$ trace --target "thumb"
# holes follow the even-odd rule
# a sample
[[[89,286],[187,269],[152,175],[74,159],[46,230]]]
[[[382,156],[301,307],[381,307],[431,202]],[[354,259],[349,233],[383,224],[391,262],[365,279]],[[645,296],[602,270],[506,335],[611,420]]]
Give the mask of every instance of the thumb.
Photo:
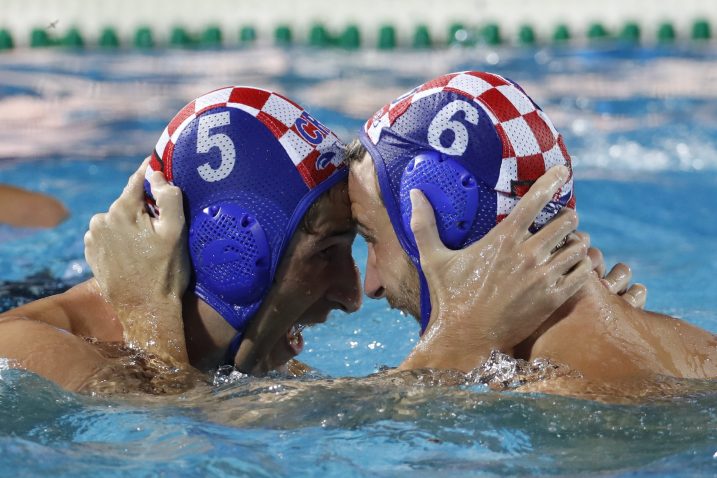
[[[142,208],[144,204],[144,183],[145,175],[149,162],[149,158],[146,158],[140,166],[129,178],[128,183],[118,201],[124,201],[126,204],[126,209],[133,212]]]
[[[446,249],[439,236],[433,208],[423,192],[418,189],[411,189],[410,195],[412,206],[411,228],[413,232],[420,256],[421,262],[425,264],[433,260]]]

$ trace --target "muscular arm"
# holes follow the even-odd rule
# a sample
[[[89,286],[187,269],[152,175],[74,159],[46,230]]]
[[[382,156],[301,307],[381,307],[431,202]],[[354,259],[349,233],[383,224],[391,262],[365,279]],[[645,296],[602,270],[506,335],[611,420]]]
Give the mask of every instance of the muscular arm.
[[[682,320],[672,317],[647,311],[628,311],[641,317],[636,318],[637,322],[642,321],[645,325],[640,329],[644,335],[644,339],[653,346],[658,361],[667,372],[671,372],[675,377],[701,379],[717,377],[717,336],[703,329]]]
[[[41,299],[10,310],[0,314],[0,319],[7,318],[21,318],[43,323],[79,336],[96,338],[102,341],[122,341],[122,326],[116,321],[113,311],[101,297],[98,287],[94,280],[89,280],[63,293]]]
[[[450,250],[443,245],[438,234],[432,207],[418,190],[411,193],[414,207],[411,225],[420,251],[421,261],[429,284],[433,312],[427,331],[400,368],[405,369],[428,368],[453,368],[467,372],[481,365],[493,349],[512,355],[516,346],[537,330],[593,276],[603,277],[605,269],[601,251],[589,248],[589,235],[577,232],[578,218],[573,210],[565,209],[534,235],[528,231],[535,218],[566,180],[568,174],[566,168],[553,168],[536,182],[507,218],[476,243],[463,250]],[[601,281],[607,295],[622,296],[616,300],[629,308],[644,307],[646,288],[638,284],[628,287],[631,271],[625,264],[618,264]]]
[[[546,329],[539,333],[528,354],[530,358],[547,357],[568,365],[585,379],[595,384],[619,387],[638,380],[658,382],[664,377],[698,379],[717,377],[717,338],[707,331],[675,318],[634,308],[625,303],[619,298],[607,293],[597,279],[593,278],[573,300],[560,309],[546,324]]]
[[[64,294],[58,294],[28,303],[0,314],[0,319],[9,318],[36,320],[70,332],[73,331],[72,320],[66,308]]]
[[[44,322],[22,318],[5,316],[0,318],[0,356],[9,359],[11,367],[21,368],[38,374],[54,382],[68,390],[80,391],[96,373],[108,365],[108,361],[90,344],[81,338],[65,330]]]
[[[456,251],[445,248],[438,235],[432,208],[419,191],[411,191],[414,210],[411,225],[420,251],[421,263],[429,285],[433,312],[426,332],[419,343],[400,368],[455,368],[466,372],[479,366],[494,349],[510,354],[513,347],[529,336],[563,304],[579,290],[591,274],[592,266],[587,254],[589,243],[587,236],[572,234],[577,227],[577,216],[574,211],[565,209],[537,234],[530,234],[529,228],[538,214],[568,178],[567,168],[553,168],[537,181],[508,218],[502,222],[476,243],[463,250]],[[561,247],[567,236],[567,243]]]
[[[453,291],[464,295],[457,300],[442,296],[433,299],[436,315],[428,332],[402,365],[401,369],[421,369],[428,368],[470,370],[480,365],[493,349],[506,350],[522,336],[530,334],[579,287],[589,272],[586,239],[574,238],[573,255],[567,258],[550,252],[577,226],[576,216],[565,214],[533,237],[528,232],[528,227],[561,182],[552,172],[535,185],[518,206],[515,221],[503,222],[495,232],[464,251],[449,251],[443,247],[430,248],[422,257],[430,257],[441,272],[428,278],[440,282],[432,290]],[[86,241],[86,256],[109,301],[114,305],[125,328],[125,335],[138,337],[139,348],[162,357],[186,353],[180,304],[177,298],[183,294],[189,269],[175,266],[186,252],[183,245],[177,242],[178,234],[161,236],[158,229],[141,226],[146,219],[140,184],[142,177],[139,171],[108,214],[93,219]],[[135,243],[139,235],[152,246],[154,257],[150,260],[127,260],[138,255],[136,249],[127,246]],[[428,222],[415,231],[422,247],[426,248],[426,241],[438,240],[435,223]],[[162,214],[160,218],[180,229],[184,220],[175,213]],[[155,175],[152,186],[154,194],[167,186],[160,175]],[[475,287],[477,279],[492,285],[485,288]],[[128,276],[145,278],[141,283],[126,280]],[[142,324],[155,324],[155,329],[142,328]],[[414,217],[429,217],[418,210]],[[103,250],[116,251],[113,255],[105,254]],[[175,195],[172,201],[182,204]],[[511,293],[497,293],[506,289]],[[583,267],[574,267],[582,261]],[[168,337],[174,337],[172,346]],[[485,261],[486,252],[491,260]]]
[[[150,295],[131,296],[130,306],[124,314],[117,316],[112,307],[105,299],[98,283],[93,279],[77,286],[64,293],[42,299],[0,314],[0,357],[9,359],[12,366],[35,372],[69,390],[77,391],[87,387],[90,379],[97,379],[100,370],[105,375],[104,382],[126,369],[128,365],[115,363],[82,337],[96,338],[101,342],[123,342],[127,337],[129,343],[146,339],[149,344],[142,351],[155,353],[153,340],[157,337],[172,339],[171,332],[182,333],[182,328],[166,331],[146,320],[149,314],[166,314],[178,319],[181,327],[181,305],[177,296],[164,297],[150,284],[142,283],[142,275],[134,275],[130,279],[135,287],[129,289]],[[145,244],[149,250],[145,257],[149,262],[147,266],[155,273],[164,270],[152,262],[152,244]],[[114,256],[111,250],[101,249],[98,254],[107,253],[116,260],[125,260],[120,248]],[[166,280],[160,285],[182,289],[187,286]],[[119,283],[116,290],[122,291],[123,277],[109,276]],[[132,372],[120,382],[132,382]],[[157,300],[144,304],[143,299],[153,297]],[[134,182],[141,185],[144,177],[137,177]],[[124,324],[129,325],[129,334],[124,334]],[[137,376],[145,376],[144,370]],[[184,347],[184,337],[180,341]],[[147,332],[147,327],[153,327]]]
[[[418,369],[429,368],[470,370],[480,365],[493,349],[506,350],[532,332],[580,287],[590,271],[586,240],[576,237],[567,253],[551,255],[551,251],[578,225],[574,213],[565,213],[540,235],[532,236],[527,232],[535,217],[567,178],[552,172],[536,184],[512,216],[519,219],[506,221],[473,247],[463,251],[447,251],[438,238],[434,220],[414,229],[424,260],[431,263],[429,278],[433,282],[431,290],[439,293],[433,300],[437,314],[421,342],[402,365],[401,369]],[[151,228],[142,224],[150,221],[144,212],[141,189],[142,169],[130,181],[127,188],[107,214],[94,217],[86,241],[86,256],[106,296],[113,305],[125,329],[125,338],[143,350],[167,358],[178,350],[186,357],[180,307],[169,300],[181,296],[184,289],[173,284],[186,286],[186,281],[176,280],[177,271],[166,265],[179,262],[171,259],[186,253],[177,241],[178,234],[162,237],[160,227]],[[161,191],[177,190],[165,183],[159,172],[152,176],[152,189],[161,212],[160,218],[180,229],[184,221],[176,222],[181,202],[177,196],[161,205]],[[135,245],[138,236],[155,246],[149,260],[143,255],[141,260],[126,260],[138,256]],[[128,281],[128,277],[145,277],[144,282],[154,285],[150,290]],[[447,289],[456,290],[455,284],[462,284],[461,296],[447,298],[442,295]],[[425,209],[413,216],[427,218]]]

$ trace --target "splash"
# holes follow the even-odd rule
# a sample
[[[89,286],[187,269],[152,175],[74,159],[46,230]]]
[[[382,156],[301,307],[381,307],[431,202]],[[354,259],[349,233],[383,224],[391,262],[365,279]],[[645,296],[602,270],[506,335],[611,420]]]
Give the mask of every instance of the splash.
[[[212,383],[213,387],[219,387],[233,384],[245,381],[249,378],[249,375],[240,372],[231,365],[226,365],[218,367],[213,376]]]
[[[138,394],[155,395],[178,395],[207,383],[207,377],[196,369],[190,368],[178,368],[163,361],[154,355],[135,350],[124,344],[118,343],[100,342],[90,338],[85,338],[88,342],[93,343],[97,349],[108,361],[108,365],[100,370],[86,381],[79,392],[95,396],[104,396]]]
[[[537,358],[529,362],[522,359],[516,359],[494,349],[483,365],[466,375],[466,384],[484,384],[495,390],[510,390],[526,384],[564,376],[571,372],[566,366],[547,359]]]
[[[3,371],[6,371],[15,368],[14,363],[14,362],[9,359],[5,358],[0,358],[0,380],[2,380],[3,379],[2,374]]]

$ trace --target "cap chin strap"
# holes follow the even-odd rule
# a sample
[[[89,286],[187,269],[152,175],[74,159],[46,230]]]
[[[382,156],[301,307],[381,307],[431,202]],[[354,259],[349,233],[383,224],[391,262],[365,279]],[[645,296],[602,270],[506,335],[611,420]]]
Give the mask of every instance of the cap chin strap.
[[[421,336],[425,332],[429,324],[432,311],[432,305],[430,299],[430,293],[427,281],[419,263],[416,267],[419,275],[420,291],[420,309],[421,315],[420,319],[421,329]]]
[[[224,360],[224,365],[230,365],[234,366],[235,362],[235,357],[242,342],[243,338],[243,331],[237,333],[232,340],[229,345],[226,352]]]

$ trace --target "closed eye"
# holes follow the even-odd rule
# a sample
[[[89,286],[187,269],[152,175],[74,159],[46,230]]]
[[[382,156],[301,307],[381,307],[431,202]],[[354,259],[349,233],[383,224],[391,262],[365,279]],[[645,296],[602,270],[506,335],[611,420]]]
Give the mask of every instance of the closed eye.
[[[357,231],[360,236],[368,243],[372,244],[376,242],[374,237],[371,233],[363,224],[357,223]]]
[[[318,256],[329,256],[336,250],[341,247],[348,247],[350,250],[357,232],[352,229],[352,230],[339,233],[328,237],[318,242],[316,246]]]

